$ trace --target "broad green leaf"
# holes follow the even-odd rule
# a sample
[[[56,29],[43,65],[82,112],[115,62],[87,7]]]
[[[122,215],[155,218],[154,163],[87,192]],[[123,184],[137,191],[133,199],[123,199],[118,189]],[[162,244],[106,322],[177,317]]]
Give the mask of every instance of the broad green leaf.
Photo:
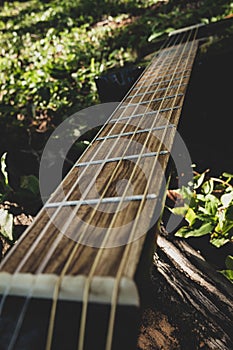
[[[198,237],[211,233],[214,227],[214,224],[210,223],[203,223],[199,228],[195,229],[194,229],[191,227],[186,227],[186,226],[177,231],[175,235],[181,237],[186,237],[184,238],[191,237]]]
[[[191,226],[192,224],[196,218],[196,215],[193,209],[191,208],[189,208],[185,216],[185,218],[188,222]]]
[[[175,236],[179,237],[183,237],[184,238],[189,237],[190,229],[188,226],[184,226],[180,228],[175,234]]]
[[[173,213],[173,214],[182,216],[186,216],[185,215],[187,211],[187,207],[185,206],[183,207],[175,207],[169,210]]]
[[[217,209],[218,209],[219,202],[218,198],[210,194],[206,196],[206,198],[205,209],[207,214],[214,215],[217,213]]]
[[[39,193],[39,181],[37,177],[33,175],[30,175],[26,176],[22,176],[21,178],[20,185],[21,189],[24,189],[29,191],[33,193],[34,195],[38,195]]]
[[[0,209],[0,231],[3,236],[10,240],[13,240],[13,215],[7,212],[9,211],[2,209]]]
[[[214,183],[212,179],[209,180],[204,182],[202,186],[202,190],[206,195],[211,193],[212,192],[214,187]]]
[[[217,225],[215,230],[217,233],[224,234],[224,235],[228,233],[229,233],[229,232],[233,227],[233,222],[231,221],[224,220],[223,222],[218,222],[218,225]]]
[[[228,255],[225,261],[225,262],[227,269],[232,270],[233,270],[233,256]]]

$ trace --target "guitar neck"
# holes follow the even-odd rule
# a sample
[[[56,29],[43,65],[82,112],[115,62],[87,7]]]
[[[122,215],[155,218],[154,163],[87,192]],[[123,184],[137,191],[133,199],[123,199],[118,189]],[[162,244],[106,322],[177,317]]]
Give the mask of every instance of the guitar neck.
[[[118,326],[130,322],[132,332],[136,332],[140,306],[139,287],[137,280],[145,256],[149,259],[148,243],[155,242],[155,229],[163,204],[165,185],[164,178],[173,143],[198,45],[192,30],[190,35],[182,34],[180,42],[173,37],[169,46],[156,53],[151,63],[110,117],[86,151],[52,195],[18,243],[1,264],[0,277],[1,309],[4,316],[8,307],[12,313],[11,317],[15,330],[11,339],[3,339],[4,345],[10,342],[10,349],[94,349],[133,349],[135,345],[135,338],[128,336],[127,328]],[[33,313],[38,311],[39,302],[43,311],[35,323]],[[28,340],[24,340],[27,329],[30,334]],[[69,344],[64,343],[64,339],[70,339]]]

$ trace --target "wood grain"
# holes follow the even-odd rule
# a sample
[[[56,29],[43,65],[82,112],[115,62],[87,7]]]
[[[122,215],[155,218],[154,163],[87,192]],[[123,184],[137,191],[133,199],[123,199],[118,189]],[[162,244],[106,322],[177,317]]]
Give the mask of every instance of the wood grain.
[[[77,304],[74,308],[81,310],[82,296],[87,285],[90,302],[86,323],[90,322],[93,315],[103,320],[102,310],[107,309],[104,319],[108,319],[110,307],[113,303],[112,296],[115,287],[118,302],[115,317],[125,322],[131,322],[139,316],[139,297],[141,269],[146,260],[150,261],[155,241],[155,228],[163,205],[165,188],[165,175],[188,83],[198,44],[195,40],[189,42],[161,50],[113,114],[100,133],[59,186],[15,247],[1,264],[0,273],[1,280],[0,285],[3,294],[6,280],[12,280],[12,289],[9,282],[9,295],[19,298],[31,287],[34,292],[34,283],[39,280],[46,287],[47,282],[48,293],[42,298],[53,299],[53,290],[59,284],[58,299],[66,300],[66,286],[74,285],[72,296],[77,288]],[[125,331],[117,326],[114,337],[113,349],[122,348],[120,339],[125,337]],[[127,350],[133,349],[134,343],[129,336],[129,345]],[[103,339],[97,335],[99,346],[103,349]],[[101,295],[101,287],[110,286]],[[58,314],[61,306],[59,302],[55,307]],[[90,310],[97,308],[99,312],[93,311],[90,318]],[[124,300],[124,308],[120,306],[120,300]],[[55,317],[55,331],[56,335],[56,323],[60,321]],[[106,333],[102,327],[98,334]],[[86,336],[85,341],[89,342],[91,338]],[[135,332],[137,325],[131,325]],[[35,298],[41,298],[40,294],[36,294]],[[57,337],[53,345],[57,347]],[[61,273],[65,277],[60,280]],[[91,330],[87,326],[87,334]],[[17,296],[17,289],[21,294]]]

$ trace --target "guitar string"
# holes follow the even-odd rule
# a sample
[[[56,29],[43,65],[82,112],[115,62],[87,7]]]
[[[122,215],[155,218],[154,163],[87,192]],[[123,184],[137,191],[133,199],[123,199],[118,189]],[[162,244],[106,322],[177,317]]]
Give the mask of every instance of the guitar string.
[[[48,344],[46,349],[50,349],[50,346],[52,341],[53,331],[55,319],[56,309],[57,301],[59,290],[60,287],[56,289],[56,295],[54,295],[54,301],[51,314],[51,319],[50,326],[48,334],[48,340],[47,344]],[[63,275],[65,274],[76,252],[78,248],[78,244],[76,244],[65,266],[63,271]],[[82,311],[82,316],[83,314],[83,310],[86,309],[84,302],[83,304]],[[83,233],[82,231],[82,236],[84,237],[86,231],[85,229]],[[60,282],[61,285],[62,278],[59,280]],[[79,348],[82,348],[82,345],[79,345]],[[97,210],[97,208],[95,208],[95,213]],[[102,194],[102,198],[104,195],[105,194]],[[90,218],[89,223],[91,220]],[[109,185],[105,186],[108,187],[108,186]],[[94,216],[93,214],[92,217]],[[99,248],[99,250],[98,253],[100,250]],[[85,286],[87,285],[86,283]]]
[[[58,295],[59,288],[57,288],[56,291],[56,295],[54,299],[53,310],[53,311],[51,314],[51,320],[49,333],[47,345],[47,349],[50,349],[51,343],[52,342],[53,328],[55,317],[56,306]],[[74,248],[74,249],[71,254],[63,271],[63,274],[65,274],[66,270],[68,267],[73,258],[74,255],[77,249],[78,245],[77,244]],[[95,262],[96,261],[99,259],[95,258]],[[89,276],[87,277],[90,277],[90,273]],[[100,252],[100,251],[101,250],[97,251]],[[84,310],[84,305],[83,308]],[[83,315],[83,310],[82,313]],[[79,346],[80,348],[80,343]]]
[[[79,334],[78,350],[82,350],[84,345],[85,331],[86,320],[88,303],[89,289],[90,291],[91,282],[95,272],[97,266],[100,260],[103,249],[99,249],[91,269],[86,280],[83,295],[83,301],[82,299],[83,304],[80,329]],[[102,198],[104,198],[108,188],[111,184],[113,178],[123,159],[121,159],[117,164],[106,186],[105,190],[102,195]],[[95,212],[93,211],[91,218],[90,217],[89,221],[90,223],[93,217],[94,217],[95,213],[98,210],[99,202],[96,209],[95,207]],[[106,234],[102,244],[103,245],[105,244],[108,238],[108,234]],[[152,100],[156,93],[159,88],[159,84],[158,87],[154,93],[153,91]],[[137,128],[131,138],[132,141],[134,139],[133,138],[137,130]],[[157,121],[158,113],[156,115],[155,121]],[[148,109],[149,109],[149,105],[146,109],[145,114]],[[172,60],[170,65],[171,67],[172,65]],[[122,197],[123,199],[124,197],[124,193]],[[139,125],[140,127],[140,122]]]
[[[26,259],[22,259],[24,260],[17,269],[15,273],[19,272],[22,267],[25,262]],[[18,336],[13,336],[12,339],[15,339],[11,342],[12,344],[12,348],[13,348],[15,341],[17,337]],[[127,98],[127,96],[131,91],[133,89],[137,82],[136,82],[132,88],[131,88],[126,96]],[[4,301],[2,298],[1,303],[1,311],[3,307],[2,302],[4,303]],[[22,317],[21,318],[21,322],[18,323],[22,324],[23,317]],[[32,294],[33,293],[29,293],[29,299]],[[26,307],[24,307],[24,312],[25,310],[24,314],[26,311]],[[139,81],[141,77],[139,77],[140,78],[136,81]],[[7,291],[6,296],[8,293],[10,291]],[[155,54],[158,55],[158,52]],[[115,111],[112,113],[115,114]],[[147,68],[150,68],[150,64],[149,67]],[[144,74],[142,72],[142,75],[141,76]],[[123,99],[122,104],[124,101]],[[111,117],[110,115],[110,117],[109,120]],[[69,195],[68,193],[67,196]],[[170,41],[171,43],[171,40]],[[161,49],[160,50],[161,52]],[[22,313],[21,315],[22,316]]]
[[[31,246],[18,266],[14,273],[16,273],[20,271],[28,258],[32,255],[34,250],[39,243],[43,237],[44,234],[46,233],[49,226],[62,207],[62,205],[57,208],[55,212],[51,217],[51,219],[45,226]],[[125,97],[120,103],[119,105],[110,116],[108,120],[97,134],[93,140],[91,144],[92,145],[95,140],[102,131],[108,122],[117,111],[120,107],[121,105],[134,88],[145,72],[146,71],[150,68],[150,64],[148,66],[129,90]],[[14,252],[15,249],[11,249],[11,250],[5,258],[0,265],[0,268],[5,264],[10,257]],[[77,181],[76,181],[67,194],[64,198],[66,200],[70,195],[73,191],[74,189],[77,185]],[[22,236],[19,240],[18,245],[24,239],[30,229],[31,229],[31,225]],[[168,43],[167,45],[168,38],[158,52],[156,52],[155,56],[159,54],[159,52],[164,48],[162,47],[170,44]],[[2,303],[3,305],[4,296],[1,301],[0,308],[0,316],[3,307]],[[83,153],[79,160],[80,161],[84,156],[90,147],[88,147]],[[97,150],[92,157],[91,161],[93,160],[98,152],[98,148]],[[54,195],[60,190],[60,186],[59,185],[57,189],[54,194]],[[38,212],[37,218],[44,209],[43,207],[39,213]],[[63,181],[69,176],[69,173],[68,173]],[[84,176],[84,172],[80,175]],[[8,294],[9,291],[8,291],[4,294]],[[112,128],[113,130],[114,126],[114,124]],[[86,194],[84,193],[83,197]],[[79,178],[78,180],[80,180],[80,176]],[[160,61],[162,58],[161,56]],[[121,116],[120,114],[119,119]]]
[[[137,84],[144,74],[146,70],[150,68],[150,65],[148,65],[144,72],[142,72],[136,81],[129,90],[124,97],[117,107],[116,107],[107,120],[95,136],[91,142],[88,146],[83,152],[79,159],[78,158],[78,162],[82,160],[87,152],[89,151],[95,140],[103,130],[111,119],[112,117],[118,110],[127,97],[133,90]],[[11,256],[17,248],[14,246],[8,253],[6,257],[4,257],[4,260],[0,262],[0,270],[1,270],[3,266]],[[35,221],[30,226],[17,241],[18,245],[23,241],[28,232],[31,228],[34,225]],[[59,191],[61,186],[59,185],[56,189],[52,195],[52,197],[56,195]],[[44,208],[43,206],[39,212],[38,211],[37,218],[42,211],[43,213]],[[63,180],[63,183],[69,176],[69,171]],[[162,48],[157,52],[156,52],[155,56],[157,55],[161,49]],[[67,193],[69,194],[63,198],[65,199],[67,198],[67,196],[71,193]],[[97,152],[93,155],[92,159],[93,158],[94,158]]]
[[[129,243],[124,250],[124,254],[121,260],[119,268],[116,276],[112,295],[110,316],[108,325],[108,332],[107,337],[106,346],[105,350],[111,350],[111,344],[112,346],[114,328],[115,318],[116,313],[117,301],[119,290],[120,283],[122,276],[126,263],[127,258],[131,248],[131,244]],[[140,204],[140,206],[130,235],[130,241],[132,242],[135,230],[137,226],[138,221],[145,202],[146,197],[145,195]],[[146,188],[143,194],[146,194],[150,184],[155,167],[158,159],[158,155],[157,155],[153,165],[149,180],[148,180]],[[197,27],[194,35],[189,52],[189,57],[192,51],[193,52],[194,41],[196,45],[196,37],[198,29]],[[166,135],[166,130],[163,134],[163,139],[160,145],[160,149],[164,139]],[[176,99],[173,100],[173,106],[175,105]],[[191,31],[188,40],[190,39],[192,33]],[[187,66],[189,60],[187,58],[186,65]],[[182,59],[182,55],[181,55],[179,61]],[[170,116],[171,119],[172,112]],[[181,79],[180,82],[181,85]],[[149,138],[149,132],[148,135]]]

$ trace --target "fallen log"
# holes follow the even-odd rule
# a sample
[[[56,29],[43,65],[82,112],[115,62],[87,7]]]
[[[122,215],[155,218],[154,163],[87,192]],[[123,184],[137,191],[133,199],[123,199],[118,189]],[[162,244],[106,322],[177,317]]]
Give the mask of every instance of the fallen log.
[[[183,240],[170,237],[164,232],[158,236],[158,246],[152,270],[152,296],[144,311],[140,334],[138,340],[138,349],[142,350],[171,349],[201,349],[228,350],[233,349],[233,334],[232,330],[233,314],[233,284],[217,271],[194,249]]]

